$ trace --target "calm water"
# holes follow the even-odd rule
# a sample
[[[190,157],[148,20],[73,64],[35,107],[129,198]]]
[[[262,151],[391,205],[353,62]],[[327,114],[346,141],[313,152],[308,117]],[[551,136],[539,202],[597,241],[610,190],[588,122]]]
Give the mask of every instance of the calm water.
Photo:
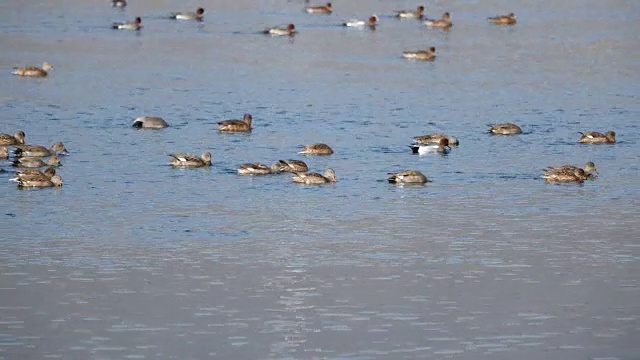
[[[0,228],[0,359],[206,359],[640,359],[640,264],[639,132],[640,6],[637,1],[438,1],[426,5],[430,18],[450,10],[455,26],[448,32],[430,29],[415,21],[397,21],[389,16],[394,9],[415,8],[414,1],[335,1],[333,16],[304,15],[302,1],[249,0],[220,2],[133,1],[125,10],[113,9],[108,1],[8,1],[0,2],[0,132],[26,131],[28,143],[49,145],[62,140],[70,151],[59,171],[65,182],[60,190],[20,191],[7,181],[13,172],[8,161],[0,160],[0,194],[3,200]],[[234,175],[238,164],[296,158],[301,144],[326,141],[336,151],[333,156],[304,158],[315,172],[332,166],[339,179],[335,185],[313,187],[293,185],[288,175],[250,178]],[[544,166],[595,162],[601,177],[580,185],[549,185],[538,178]],[[407,147],[413,136],[440,130],[459,137],[460,146],[447,156],[414,156]],[[212,151],[215,165],[209,169],[170,169],[168,153]],[[383,181],[387,172],[418,168],[434,181],[424,186],[396,187]],[[218,134],[215,122],[247,113],[253,113],[255,129],[250,135]],[[20,78],[9,74],[13,66],[47,60],[55,67],[48,79]],[[577,145],[578,131],[612,129],[619,135],[616,146]],[[161,131],[131,130],[131,119],[143,115],[161,115],[173,126]],[[365,18],[375,12],[382,18],[377,32],[341,28],[336,24],[355,16]],[[201,6],[208,10],[204,23],[172,22],[162,16]],[[490,137],[486,124],[516,121],[525,133],[516,137]],[[401,51],[437,46],[438,60],[426,63],[403,60]],[[261,28],[294,22],[300,33],[292,38],[272,38],[258,33]],[[109,30],[110,22],[128,20],[142,15],[144,28],[140,33]],[[504,28],[487,23],[485,17],[511,11],[518,15],[518,25]]]

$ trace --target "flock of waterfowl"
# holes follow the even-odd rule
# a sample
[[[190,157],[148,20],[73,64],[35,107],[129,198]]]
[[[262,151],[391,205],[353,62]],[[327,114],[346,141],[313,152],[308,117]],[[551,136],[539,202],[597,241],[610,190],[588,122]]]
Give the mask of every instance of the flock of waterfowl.
[[[12,164],[15,167],[28,169],[19,171],[11,180],[17,182],[19,188],[38,188],[62,186],[62,179],[56,172],[54,167],[60,165],[59,155],[66,155],[67,151],[63,144],[59,142],[48,148],[38,145],[25,145],[25,133],[19,130],[14,135],[0,134],[0,158],[9,158],[11,153],[14,158]],[[293,173],[292,182],[307,184],[323,184],[337,181],[336,175],[333,169],[326,169],[323,174],[310,172],[306,163],[302,160],[282,159],[269,166],[261,163],[243,163],[237,170],[238,175],[262,175],[282,173]],[[550,182],[583,182],[596,177],[598,173],[593,162],[588,162],[584,168],[571,165],[551,166],[543,170],[542,178]],[[451,150],[451,146],[459,146],[458,138],[441,133],[416,136],[410,147],[415,154],[448,154]],[[436,28],[449,29],[452,25],[450,12],[445,12],[440,19],[424,19],[424,6],[419,6],[414,10],[396,10],[393,17],[423,20],[425,25]],[[173,167],[188,168],[208,167],[212,165],[212,157],[210,152],[204,152],[201,156],[185,153],[170,154],[171,159],[169,163]],[[387,179],[390,183],[409,184],[424,184],[430,180],[418,170],[407,170],[397,173],[389,173]],[[217,129],[221,132],[251,132],[253,127],[251,114],[245,114],[243,119],[220,121]],[[46,77],[54,67],[46,61],[41,67],[31,66],[14,68],[12,74],[28,77]],[[143,129],[162,129],[170,126],[162,117],[145,116],[134,119],[132,127]],[[603,134],[598,132],[586,132],[577,140],[581,143],[615,143],[615,132],[609,131]],[[495,135],[515,135],[523,133],[517,124],[505,123],[490,125],[489,133]],[[435,60],[436,47],[431,47],[424,50],[404,51],[401,56],[408,59],[423,60]],[[317,143],[305,146],[299,153],[305,155],[330,155],[334,153],[329,145]],[[203,21],[204,8],[199,8],[194,12],[184,12],[170,13],[169,19]],[[350,27],[369,27],[374,30],[379,20],[378,15],[372,15],[366,20],[352,19],[341,24]],[[297,31],[294,23],[286,26],[266,29],[262,33],[276,36],[285,35],[292,35]],[[132,30],[139,31],[142,27],[142,19],[138,17],[130,22],[112,23],[112,29]],[[305,7],[304,11],[311,14],[330,14],[334,11],[331,2],[323,5]],[[493,23],[511,25],[516,24],[516,17],[513,12],[508,14],[487,18]],[[127,0],[112,0],[112,7],[127,7]],[[47,166],[43,172],[38,169]],[[10,153],[7,147],[13,147]]]

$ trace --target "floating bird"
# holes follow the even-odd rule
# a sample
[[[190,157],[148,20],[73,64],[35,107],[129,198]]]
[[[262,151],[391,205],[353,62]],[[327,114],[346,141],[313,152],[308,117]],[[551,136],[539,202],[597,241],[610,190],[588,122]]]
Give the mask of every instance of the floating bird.
[[[49,62],[44,62],[41,68],[34,66],[18,67],[14,67],[12,74],[20,76],[31,77],[46,77],[49,71],[53,69],[53,67]]]
[[[372,29],[374,29],[377,24],[379,20],[377,16],[373,15],[366,20],[352,19],[341,24],[344,26],[349,27],[363,27],[367,26]]]
[[[218,123],[219,127],[218,130],[222,132],[250,132],[252,129],[252,114],[245,114],[242,120],[225,120]]]
[[[424,144],[439,144],[441,139],[446,138],[449,146],[458,146],[459,142],[457,138],[443,133],[432,133],[434,134],[423,135],[414,137],[414,142],[421,145]]]
[[[316,144],[305,145],[303,146],[303,150],[297,153],[300,153],[298,154],[311,155],[329,155],[333,154],[333,150],[328,145],[320,143],[314,143]]]
[[[453,25],[452,24],[449,12],[445,12],[442,16],[442,18],[440,19],[435,20],[433,19],[429,19],[424,22],[428,27],[442,28],[444,29],[449,28]]]
[[[163,119],[159,117],[149,116],[144,116],[133,119],[133,123],[132,127],[136,128],[155,129],[159,129],[168,127],[167,122]]]
[[[489,17],[488,20],[494,23],[499,24],[503,24],[512,25],[516,23],[516,18],[515,14],[512,12],[506,15],[500,15],[492,17]]]
[[[45,161],[40,158],[34,157],[29,157],[17,158],[14,162],[13,160],[12,166],[16,167],[27,168],[37,168],[49,165],[50,166],[61,166],[60,160],[55,154]]]
[[[205,152],[199,157],[188,153],[170,154],[172,158],[170,164],[175,167],[194,167],[192,168],[201,167],[206,167],[211,166],[211,152]]]
[[[426,176],[420,172],[415,170],[407,170],[402,172],[396,173],[388,173],[388,180],[390,183],[405,184],[409,183],[414,184],[423,184],[429,181]]]
[[[322,175],[318,173],[295,173],[292,178],[292,181],[296,183],[301,183],[310,185],[317,184],[323,184],[332,182],[336,182],[337,180],[334,170],[328,168]]]
[[[433,60],[436,58],[436,49],[435,47],[431,47],[429,48],[424,50],[408,51],[404,51],[402,54],[403,57],[409,59],[426,61]]]
[[[521,128],[519,126],[512,123],[506,123],[502,124],[497,124],[489,125],[490,127],[489,132],[496,135],[508,135],[521,134],[522,132]]]
[[[18,180],[18,188],[36,188],[57,187],[61,187],[63,183],[61,176],[56,175],[48,179],[43,179],[45,178],[29,180],[31,179]]]
[[[205,10],[201,7],[200,7],[195,11],[197,12],[177,12],[171,13],[170,18],[178,20],[191,20],[202,21]]]
[[[275,36],[288,36],[292,35],[296,33],[296,29],[294,24],[289,24],[285,27],[274,27],[267,29],[264,30],[263,33],[268,34]]]
[[[419,19],[423,18],[423,13],[425,9],[424,6],[421,5],[417,7],[415,11],[407,10],[401,10],[395,11],[395,17],[402,18],[410,18]]]
[[[272,173],[272,168],[270,168],[264,164],[260,163],[245,163],[240,166],[237,170],[238,175],[264,175]]]
[[[551,166],[544,169],[545,173],[553,174],[554,173],[564,172],[568,170],[573,172],[580,167],[569,165],[563,165],[561,166]],[[585,167],[583,169],[587,177],[594,178],[597,176],[598,172],[595,166],[594,162],[591,161],[586,163]]]
[[[332,4],[329,2],[324,5],[320,6],[314,6],[306,7],[305,10],[307,13],[314,14],[331,14],[332,12]]]
[[[127,4],[126,0],[112,0],[112,6],[114,7],[118,7],[122,8],[127,6]]]
[[[128,22],[116,22],[112,24],[112,28],[114,29],[129,30],[140,30],[142,26],[141,25],[141,19],[140,17],[136,17],[134,21]]]
[[[580,133],[582,135],[578,141],[580,143],[608,143],[612,144],[616,142],[616,135],[614,131],[608,131],[604,134],[597,132],[588,132]]]
[[[413,153],[422,154],[433,153],[448,154],[451,149],[449,145],[449,142],[447,138],[441,138],[438,144],[414,144],[409,146],[412,150]]]
[[[44,157],[48,156],[61,154],[66,155],[69,153],[62,142],[55,143],[49,148],[39,145],[15,145],[14,155],[18,157]]]
[[[287,159],[289,160],[279,160],[275,163],[271,167],[274,172],[290,172],[294,173],[307,172],[308,168],[307,164],[303,161],[299,160]]]
[[[56,174],[55,167],[50,166],[43,171],[35,169],[28,169],[16,172],[15,177],[8,180],[18,182],[21,180],[25,181],[28,180],[49,180]]]
[[[570,167],[566,169],[558,170],[557,171],[545,172],[542,176],[546,181],[551,182],[574,182],[583,183],[587,176],[584,170],[580,168],[571,169]]]
[[[24,144],[25,134],[23,131],[17,131],[13,136],[8,134],[0,133],[0,145],[4,146],[5,145],[9,145]]]

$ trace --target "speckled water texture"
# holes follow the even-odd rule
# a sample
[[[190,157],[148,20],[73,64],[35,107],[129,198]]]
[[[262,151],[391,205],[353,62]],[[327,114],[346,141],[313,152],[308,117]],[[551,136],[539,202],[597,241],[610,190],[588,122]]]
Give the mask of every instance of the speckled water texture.
[[[28,143],[47,145],[62,140],[70,153],[57,171],[65,181],[61,189],[21,191],[8,180],[13,172],[7,160],[0,160],[0,235],[0,359],[486,359],[631,360],[640,358],[639,174],[640,6],[637,1],[439,1],[424,3],[428,18],[450,11],[454,25],[449,31],[429,28],[417,21],[393,19],[393,10],[415,8],[419,3],[404,1],[334,1],[333,15],[304,14],[304,1],[257,0],[188,2],[131,0],[125,9],[112,8],[109,0],[19,1],[0,1],[0,132],[26,131]],[[318,187],[292,184],[290,174],[240,178],[234,170],[246,161],[270,164],[279,159],[305,159],[313,172],[333,167],[339,181]],[[580,184],[546,184],[539,176],[546,165],[581,164],[594,160],[600,178]],[[461,140],[449,155],[413,155],[408,147],[413,136],[443,131]],[[175,169],[168,166],[170,152],[213,153],[212,168]],[[386,183],[386,173],[417,169],[433,181],[423,186],[398,186]],[[250,134],[219,134],[216,122],[252,113],[254,129]],[[11,76],[12,66],[50,62],[55,67],[46,80]],[[579,131],[616,131],[616,145],[578,145]],[[161,130],[132,130],[132,119],[145,115],[164,117],[171,127]],[[337,25],[353,17],[364,18],[376,13],[381,19],[377,30],[344,28]],[[206,9],[204,22],[177,22],[164,18],[172,11],[194,11],[199,5]],[[299,146],[316,142],[329,143],[336,153],[323,157],[301,157]],[[516,122],[524,132],[515,136],[489,136],[486,124]],[[403,60],[401,51],[421,49],[436,46],[435,62]],[[299,33],[292,38],[260,35],[262,29],[294,23]],[[132,20],[142,16],[141,32],[110,30],[111,22]],[[485,18],[514,11],[519,19],[515,26],[492,25]]]

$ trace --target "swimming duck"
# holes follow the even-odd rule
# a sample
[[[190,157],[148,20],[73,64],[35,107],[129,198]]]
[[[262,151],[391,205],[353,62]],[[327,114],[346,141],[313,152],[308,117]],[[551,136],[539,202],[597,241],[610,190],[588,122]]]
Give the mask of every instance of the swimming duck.
[[[565,168],[567,169],[557,170],[558,171],[545,172],[542,176],[546,181],[551,182],[574,182],[583,183],[587,176],[584,170],[580,168],[570,169],[572,168]]]
[[[62,142],[57,142],[52,145],[50,149],[43,146],[37,145],[14,145],[15,147],[14,153],[16,157],[44,157],[56,154],[60,154],[67,155],[68,151],[67,150]]]
[[[309,185],[318,184],[323,184],[332,182],[336,182],[337,180],[335,173],[332,169],[327,169],[322,175],[318,173],[295,173],[292,178],[292,181],[296,183],[301,183]]]
[[[545,173],[549,173],[549,174],[553,173],[564,172],[568,170],[573,171],[580,168],[572,165],[563,165],[561,166],[551,166],[544,169]],[[583,169],[587,177],[593,178],[597,176],[598,172],[595,166],[594,162],[591,161],[586,163],[585,167]]]
[[[272,169],[265,165],[261,163],[245,163],[240,166],[237,170],[238,175],[264,175],[272,173]]]
[[[62,179],[59,175],[55,175],[49,179],[43,179],[45,178],[37,179],[32,179],[18,180],[18,188],[35,188],[58,187],[62,187]]]
[[[144,116],[133,119],[133,123],[132,127],[137,128],[155,129],[159,129],[168,127],[167,122],[163,119],[159,117],[149,116]]]
[[[376,15],[373,15],[366,20],[352,19],[343,23],[342,25],[348,27],[363,27],[367,26],[371,28],[372,29],[374,29],[377,24],[379,19]]]
[[[414,142],[421,145],[424,144],[439,144],[441,139],[446,138],[448,141],[449,146],[458,146],[459,142],[457,138],[443,133],[434,133],[432,134],[418,136],[414,137]]]
[[[218,130],[222,132],[250,132],[252,129],[252,114],[246,114],[243,116],[243,120],[226,120],[218,122],[219,127]]]
[[[292,35],[297,32],[294,24],[290,24],[285,27],[274,27],[267,29],[264,30],[263,33],[268,34],[275,36],[288,36]]]
[[[616,135],[614,131],[608,131],[604,134],[597,132],[588,132],[580,133],[582,135],[578,141],[580,143],[610,143],[612,144],[616,142]]]
[[[175,167],[206,167],[211,166],[212,162],[211,160],[212,158],[210,152],[204,152],[200,157],[190,154],[186,153],[170,154],[172,158],[170,164]]]
[[[303,146],[303,150],[297,153],[300,153],[298,154],[311,155],[329,155],[333,154],[333,150],[328,145],[320,143],[314,143],[316,144],[305,145]]]
[[[407,10],[403,10],[395,11],[395,17],[402,18],[409,18],[420,19],[423,17],[423,13],[425,9],[424,6],[421,5],[417,7],[415,11]]]
[[[441,138],[438,144],[414,144],[409,146],[412,150],[413,153],[422,154],[433,153],[448,154],[451,149],[449,145],[449,142],[447,138]]]
[[[116,22],[112,24],[112,28],[114,29],[131,30],[140,30],[142,26],[141,25],[141,19],[140,17],[136,17],[134,21],[128,22]]]
[[[402,184],[406,183],[421,184],[428,182],[428,180],[426,176],[420,172],[415,170],[407,170],[402,172],[396,173],[388,173],[388,179],[389,183],[395,183]]]
[[[305,10],[307,13],[314,14],[331,14],[332,12],[332,3],[328,2],[324,5],[320,6],[314,6],[306,7]]]
[[[112,7],[118,7],[122,8],[127,6],[127,2],[124,0],[112,0]]]
[[[197,12],[177,12],[171,13],[170,18],[178,20],[191,20],[202,21],[205,10],[201,7],[200,7],[195,11]]]
[[[294,173],[307,172],[308,168],[307,164],[303,161],[299,160],[287,159],[289,160],[279,160],[275,163],[271,167],[274,172],[290,172]]]
[[[516,23],[516,18],[515,14],[512,12],[506,15],[500,15],[492,17],[489,17],[488,20],[494,23],[499,24],[506,24],[511,25]]]
[[[4,146],[5,145],[9,145],[24,144],[25,134],[23,131],[17,131],[13,136],[8,134],[0,133],[0,145]]]
[[[452,24],[449,12],[445,12],[442,16],[442,18],[437,20],[431,19],[429,19],[424,22],[427,26],[431,27],[442,28],[449,28],[453,25]]]
[[[436,57],[436,49],[435,47],[431,47],[425,50],[408,51],[404,51],[402,54],[403,57],[408,59],[428,61],[430,60],[434,60]]]
[[[497,124],[489,125],[490,127],[489,132],[493,134],[500,135],[506,135],[521,134],[522,132],[521,128],[519,126],[512,123],[505,123],[503,124]]]
[[[34,66],[18,67],[14,67],[12,74],[20,76],[31,77],[46,77],[49,71],[53,69],[53,67],[49,62],[44,62],[41,68]]]
[[[61,166],[60,159],[55,155],[49,157],[45,162],[40,158],[34,157],[30,157],[18,158],[12,162],[12,166],[16,167],[29,168],[37,168],[49,165],[52,166]]]
[[[56,174],[55,167],[50,166],[43,171],[35,169],[28,169],[21,171],[16,172],[16,177],[9,179],[11,181],[18,182],[21,180],[49,180]]]

